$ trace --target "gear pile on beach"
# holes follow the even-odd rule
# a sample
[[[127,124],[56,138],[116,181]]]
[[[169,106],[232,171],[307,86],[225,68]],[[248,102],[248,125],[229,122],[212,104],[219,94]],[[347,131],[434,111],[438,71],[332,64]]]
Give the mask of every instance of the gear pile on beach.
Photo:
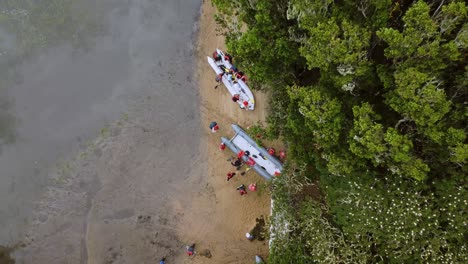
[[[213,88],[217,89],[222,82],[231,95],[232,101],[238,104],[241,109],[250,110],[254,110],[255,102],[253,94],[247,83],[248,78],[244,72],[239,70],[233,63],[233,59],[231,55],[225,53],[219,49],[216,49],[213,53],[212,57],[207,57],[208,62],[216,74],[215,80],[218,84]]]

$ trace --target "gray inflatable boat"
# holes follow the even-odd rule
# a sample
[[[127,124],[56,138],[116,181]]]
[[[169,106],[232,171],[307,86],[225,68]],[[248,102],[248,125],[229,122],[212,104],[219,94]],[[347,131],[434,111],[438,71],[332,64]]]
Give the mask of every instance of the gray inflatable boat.
[[[226,137],[221,137],[221,141],[232,151],[239,156],[240,151],[249,155],[243,155],[242,158],[247,164],[254,164],[250,166],[259,174],[267,180],[271,180],[274,176],[278,176],[282,170],[282,163],[275,157],[269,154],[267,150],[259,145],[241,128],[235,124],[231,124],[232,127],[235,133],[235,135],[230,139],[224,138]]]

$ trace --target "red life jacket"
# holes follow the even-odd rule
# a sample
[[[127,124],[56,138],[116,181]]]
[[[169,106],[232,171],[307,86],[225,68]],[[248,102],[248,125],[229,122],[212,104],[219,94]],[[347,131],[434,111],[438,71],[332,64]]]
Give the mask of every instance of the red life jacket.
[[[230,55],[226,55],[225,54],[224,59],[230,62],[232,62],[232,57]]]
[[[226,146],[224,143],[222,143],[219,145],[219,149],[221,150],[225,150]]]
[[[268,153],[273,156],[274,155],[275,155],[276,150],[273,148],[268,148]]]

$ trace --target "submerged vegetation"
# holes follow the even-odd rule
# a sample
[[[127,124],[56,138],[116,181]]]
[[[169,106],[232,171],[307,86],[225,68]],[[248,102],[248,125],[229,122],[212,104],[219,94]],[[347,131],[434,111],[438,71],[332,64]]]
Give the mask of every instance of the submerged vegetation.
[[[280,138],[289,145],[288,162],[284,175],[274,181],[274,195],[273,227],[277,232],[271,248],[270,263],[468,263],[467,189],[467,169],[468,147],[466,142],[468,69],[466,57],[468,45],[467,7],[465,1],[416,1],[362,0],[358,1],[300,0],[212,0],[219,12],[216,19],[226,37],[228,50],[249,76],[253,87],[268,90],[272,96],[267,130],[269,136]]]
[[[95,4],[91,8],[85,4],[70,0],[1,0],[0,5],[0,151],[2,145],[14,143],[16,136],[15,128],[17,121],[11,110],[12,104],[6,90],[10,89],[21,81],[17,68],[26,60],[37,54],[62,44],[70,45],[76,50],[86,50],[93,45],[94,38],[103,33],[103,25],[98,16],[99,10]]]
[[[5,264],[14,264],[15,262],[10,256],[10,255],[13,250],[12,248],[8,248],[1,246],[0,247],[0,263]]]
[[[98,19],[98,10],[96,5],[89,6],[85,4],[73,3],[77,1],[67,0],[3,0],[0,5],[0,24],[2,29],[14,35],[15,51],[16,56],[22,57],[31,55],[39,51],[44,51],[57,45],[67,43],[78,49],[86,49],[93,43],[93,39],[103,31],[102,23]]]

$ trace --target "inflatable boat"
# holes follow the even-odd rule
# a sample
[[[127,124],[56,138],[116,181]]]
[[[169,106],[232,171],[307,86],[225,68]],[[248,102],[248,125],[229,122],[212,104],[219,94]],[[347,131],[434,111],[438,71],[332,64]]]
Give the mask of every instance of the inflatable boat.
[[[250,89],[245,82],[241,79],[236,79],[235,74],[231,74],[229,71],[233,66],[230,61],[225,59],[225,54],[217,48],[215,54],[219,54],[221,59],[217,61],[210,57],[207,57],[208,62],[218,77],[222,73],[222,81],[233,98],[235,95],[239,95],[239,99],[237,102],[240,108],[248,110],[254,110],[255,104],[254,96]]]
[[[231,124],[232,128],[236,134],[230,139],[221,136],[222,143],[228,147],[232,151],[239,156],[259,174],[267,180],[271,180],[275,176],[281,175],[282,167],[282,163],[275,157],[269,154],[267,150],[257,144],[253,139],[249,137],[245,131],[236,124]]]

